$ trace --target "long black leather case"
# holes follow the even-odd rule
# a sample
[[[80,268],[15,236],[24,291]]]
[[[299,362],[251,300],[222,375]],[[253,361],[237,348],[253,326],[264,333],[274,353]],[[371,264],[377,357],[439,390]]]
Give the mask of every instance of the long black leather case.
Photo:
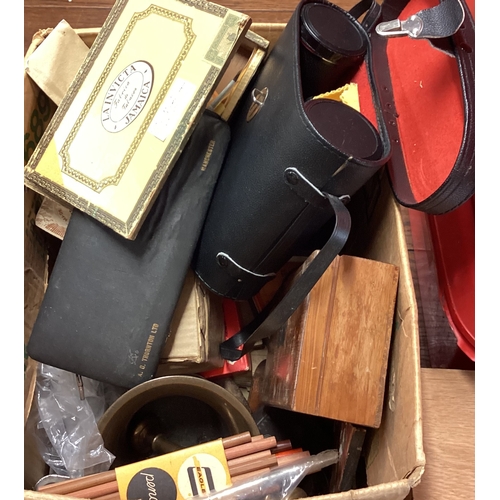
[[[127,240],[84,213],[74,210],[54,266],[42,304],[27,347],[28,354],[37,361],[97,380],[123,387],[132,387],[154,376],[162,349],[168,334],[170,322],[183,285],[230,138],[229,125],[213,113],[205,112],[161,191],[135,241]]]
[[[194,267],[201,280],[213,291],[232,299],[245,300],[255,295],[292,255],[297,247],[317,232],[322,225],[333,217],[330,207],[320,203],[321,192],[348,199],[385,164],[390,155],[390,146],[373,74],[371,41],[365,28],[351,15],[333,4],[320,0],[316,3],[328,5],[350,29],[354,29],[367,48],[364,63],[367,69],[381,148],[376,159],[357,157],[343,150],[318,131],[318,127],[349,130],[350,123],[334,123],[337,116],[334,112],[324,117],[324,123],[314,123],[305,110],[307,97],[303,94],[304,81],[319,81],[318,74],[301,70],[300,12],[311,0],[303,0],[299,4],[276,44],[254,80],[241,103],[231,122],[232,139],[207,217],[194,260]],[[364,137],[356,135],[358,130],[354,129],[351,134],[346,134],[347,140],[362,146]],[[264,95],[266,100],[260,106],[255,102]],[[316,88],[317,93],[334,89]],[[257,111],[252,117],[252,109]]]

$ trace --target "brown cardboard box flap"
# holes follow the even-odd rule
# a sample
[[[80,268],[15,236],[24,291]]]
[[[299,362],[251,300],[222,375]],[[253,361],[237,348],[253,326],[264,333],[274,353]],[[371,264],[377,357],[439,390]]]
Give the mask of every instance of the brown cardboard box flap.
[[[377,228],[377,237],[370,238],[371,245],[366,250],[365,257],[397,265],[400,271],[396,307],[396,313],[387,380],[387,392],[381,427],[373,435],[367,462],[367,475],[369,484],[392,481],[396,478],[407,478],[412,486],[418,484],[424,469],[425,457],[423,449],[420,374],[420,361],[417,308],[402,218],[400,208],[391,194],[388,182],[383,182],[382,190],[372,226]]]

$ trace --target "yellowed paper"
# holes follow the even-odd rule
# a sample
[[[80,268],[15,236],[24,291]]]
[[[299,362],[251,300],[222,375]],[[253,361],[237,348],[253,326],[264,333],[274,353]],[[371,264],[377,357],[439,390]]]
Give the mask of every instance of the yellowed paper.
[[[48,35],[40,46],[25,60],[25,69],[27,73],[35,82],[56,105],[60,104],[69,87],[87,55],[89,49],[73,29],[66,21],[62,20]]]
[[[196,373],[224,365],[219,353],[219,345],[224,339],[224,321],[222,301],[220,297],[210,293],[201,283],[192,270],[189,269],[171,322],[169,334],[162,352],[156,376],[187,373]]]

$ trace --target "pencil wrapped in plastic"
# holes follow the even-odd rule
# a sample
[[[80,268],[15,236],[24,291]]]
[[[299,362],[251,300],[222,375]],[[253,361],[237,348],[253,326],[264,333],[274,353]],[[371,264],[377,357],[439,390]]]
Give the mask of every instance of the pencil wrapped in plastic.
[[[291,463],[273,468],[267,472],[252,477],[245,481],[241,481],[235,482],[232,486],[203,497],[204,500],[259,500],[272,497],[273,500],[279,500],[287,498],[299,484],[306,475],[311,474],[320,470],[337,462],[339,458],[338,450],[326,450],[316,455],[300,458]],[[193,497],[193,500],[198,499],[202,497]]]

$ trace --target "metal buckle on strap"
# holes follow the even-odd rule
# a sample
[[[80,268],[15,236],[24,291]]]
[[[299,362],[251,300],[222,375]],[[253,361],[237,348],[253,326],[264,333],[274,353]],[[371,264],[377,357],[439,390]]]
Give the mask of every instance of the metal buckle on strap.
[[[385,37],[392,37],[409,36],[415,38],[423,31],[423,21],[415,14],[406,20],[402,21],[398,19],[378,24],[375,29],[378,34]]]
[[[384,22],[378,24],[375,29],[376,33],[385,38],[407,36],[418,39],[423,38],[443,38],[451,36],[456,33],[465,20],[465,10],[460,0],[442,0],[439,4],[431,8],[422,10],[412,15],[407,19],[402,21],[398,19]]]

